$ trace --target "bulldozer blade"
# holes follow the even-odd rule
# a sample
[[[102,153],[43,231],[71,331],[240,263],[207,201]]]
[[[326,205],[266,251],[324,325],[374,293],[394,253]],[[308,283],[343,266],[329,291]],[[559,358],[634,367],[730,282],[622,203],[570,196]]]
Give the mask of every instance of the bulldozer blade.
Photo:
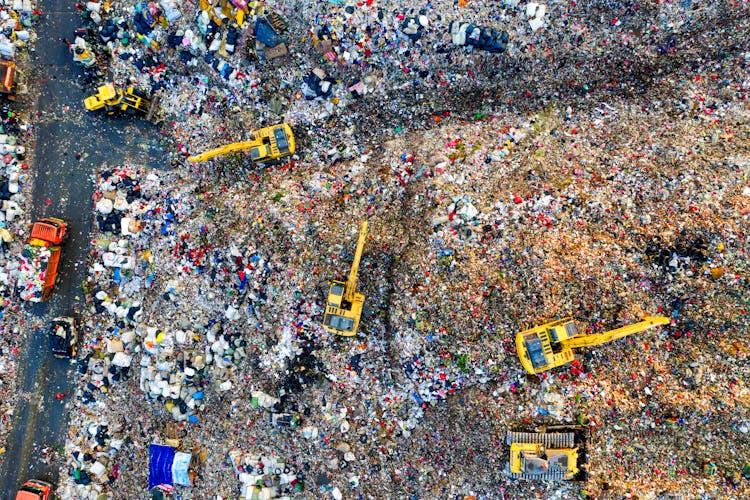
[[[574,448],[575,433],[537,433],[515,432],[508,432],[506,436],[506,442],[509,446],[514,443],[528,443],[541,444],[548,448],[556,449],[563,448]]]
[[[561,472],[550,472],[539,474],[517,473],[512,473],[508,472],[510,477],[516,479],[522,479],[540,481],[564,481],[564,474]]]

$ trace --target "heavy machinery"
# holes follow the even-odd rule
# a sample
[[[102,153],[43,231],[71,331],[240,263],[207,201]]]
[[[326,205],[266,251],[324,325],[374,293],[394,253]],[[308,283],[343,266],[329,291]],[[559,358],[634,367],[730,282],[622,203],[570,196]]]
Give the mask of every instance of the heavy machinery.
[[[576,325],[571,318],[565,318],[555,321],[521,332],[516,335],[516,348],[521,363],[528,373],[535,374],[570,363],[574,358],[573,349],[599,345],[625,337],[631,334],[647,330],[662,325],[670,324],[669,318],[661,316],[647,316],[640,322],[602,333],[588,335],[579,333]]]
[[[98,87],[97,94],[87,97],[84,101],[84,105],[88,111],[98,111],[104,108],[109,116],[119,111],[132,115],[140,114],[145,116],[148,120],[153,121],[156,115],[159,101],[158,98],[154,99],[145,92],[131,86],[124,89],[115,87],[113,83],[109,83]]]
[[[51,498],[52,492],[52,484],[45,481],[37,480],[27,480],[18,491],[16,496],[16,500],[47,500]]]
[[[330,286],[323,321],[323,328],[332,333],[344,336],[352,336],[356,335],[362,311],[365,295],[356,291],[358,269],[367,235],[368,227],[368,222],[364,221],[361,226],[356,251],[347,282],[332,280]]]
[[[0,94],[8,100],[13,101],[16,97],[14,85],[14,81],[16,74],[16,65],[14,61],[0,60]]]
[[[56,358],[73,358],[76,356],[78,344],[78,337],[75,320],[71,317],[57,317],[52,321],[48,332],[50,347],[51,351]]]
[[[281,158],[293,154],[296,149],[294,136],[291,127],[285,123],[259,129],[252,132],[253,140],[238,142],[216,148],[187,158],[191,162],[199,162],[206,161],[214,157],[238,151],[249,151],[251,160],[255,163]]]
[[[67,235],[67,224],[59,218],[49,217],[35,222],[32,227],[31,236],[20,257],[20,265],[17,285],[20,297],[24,300],[34,302],[46,301],[50,298],[58,276],[58,267],[60,259],[61,247]]]
[[[555,433],[539,432],[507,432],[506,441],[510,448],[510,458],[507,473],[514,478],[540,480],[573,480],[580,472],[578,465],[579,455],[579,449],[575,444],[575,432],[559,432]]]

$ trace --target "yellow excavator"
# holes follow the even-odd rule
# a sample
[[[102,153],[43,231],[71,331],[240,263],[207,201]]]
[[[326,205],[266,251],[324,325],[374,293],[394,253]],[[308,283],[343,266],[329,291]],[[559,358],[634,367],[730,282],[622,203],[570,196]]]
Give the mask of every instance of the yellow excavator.
[[[187,160],[191,162],[203,162],[217,156],[239,151],[249,151],[252,161],[256,163],[281,158],[292,154],[296,151],[295,139],[290,126],[285,123],[259,129],[252,132],[254,138],[249,141],[237,142],[206,151],[200,154],[188,157]]]
[[[510,448],[510,457],[508,473],[513,478],[551,481],[560,480],[572,480],[579,473],[578,462],[578,448],[575,444],[575,433],[571,432],[558,433],[536,432],[507,432],[506,441]]]
[[[570,363],[574,358],[574,349],[584,347],[595,346],[619,339],[635,333],[644,331],[659,326],[669,324],[669,318],[661,316],[647,316],[640,322],[602,333],[588,335],[579,333],[576,325],[571,318],[565,318],[555,321],[521,332],[516,335],[516,346],[518,355],[522,365],[528,373],[535,374]]]
[[[346,282],[332,280],[330,287],[323,320],[323,328],[332,333],[344,336],[352,336],[356,335],[362,311],[365,295],[356,291],[358,270],[368,230],[368,222],[364,221],[361,227],[353,263],[348,278]]]

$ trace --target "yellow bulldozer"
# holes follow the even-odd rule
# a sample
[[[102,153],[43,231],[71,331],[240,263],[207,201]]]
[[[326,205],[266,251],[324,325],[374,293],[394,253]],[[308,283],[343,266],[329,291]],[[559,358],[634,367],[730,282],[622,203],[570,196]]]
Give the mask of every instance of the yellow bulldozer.
[[[331,282],[323,320],[323,328],[332,333],[343,336],[352,336],[356,335],[365,299],[365,295],[356,291],[358,271],[368,231],[368,222],[364,221],[361,227],[356,250],[349,276],[346,282],[334,280]]]
[[[598,334],[580,334],[574,321],[570,318],[563,318],[516,334],[516,346],[518,355],[522,365],[528,373],[535,374],[570,363],[574,358],[574,349],[599,345],[659,326],[669,324],[669,318],[661,316],[647,316],[640,322]]]
[[[191,162],[199,162],[206,161],[217,156],[240,151],[249,151],[251,159],[254,163],[259,163],[280,158],[294,154],[296,148],[294,135],[290,126],[285,123],[259,129],[252,132],[253,138],[248,141],[237,142],[222,146],[187,158]]]
[[[578,464],[579,456],[579,448],[575,443],[575,432],[541,432],[508,432],[506,436],[506,442],[510,447],[510,458],[507,472],[512,478],[550,481],[569,480],[574,480],[580,471]]]
[[[88,111],[98,111],[104,109],[109,116],[117,112],[123,112],[130,115],[140,115],[151,121],[156,121],[159,101],[158,97],[154,98],[147,93],[132,86],[126,87],[125,89],[115,87],[114,83],[109,83],[99,87],[96,94],[88,97],[84,100],[84,105]]]

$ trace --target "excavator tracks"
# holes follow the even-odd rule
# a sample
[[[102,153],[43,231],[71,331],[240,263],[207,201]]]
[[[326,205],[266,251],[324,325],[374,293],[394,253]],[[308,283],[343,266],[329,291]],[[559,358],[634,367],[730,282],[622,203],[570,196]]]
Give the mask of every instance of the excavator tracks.
[[[525,479],[539,481],[564,481],[565,475],[562,471],[557,472],[549,472],[542,474],[513,473],[509,473],[509,476],[514,479]]]

